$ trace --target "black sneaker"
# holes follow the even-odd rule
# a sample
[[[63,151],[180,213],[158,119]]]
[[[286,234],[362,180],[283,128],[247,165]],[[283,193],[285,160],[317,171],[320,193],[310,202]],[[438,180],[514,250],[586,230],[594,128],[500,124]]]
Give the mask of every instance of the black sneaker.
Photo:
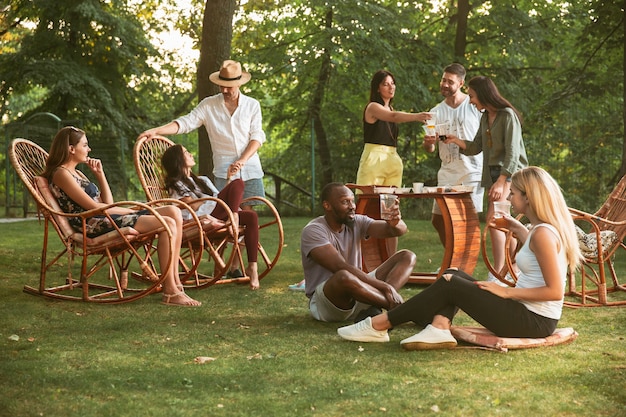
[[[367,318],[368,317],[373,317],[382,313],[382,310],[379,308],[374,306],[370,306],[370,307],[366,309],[359,312],[354,321],[354,323],[357,323]]]

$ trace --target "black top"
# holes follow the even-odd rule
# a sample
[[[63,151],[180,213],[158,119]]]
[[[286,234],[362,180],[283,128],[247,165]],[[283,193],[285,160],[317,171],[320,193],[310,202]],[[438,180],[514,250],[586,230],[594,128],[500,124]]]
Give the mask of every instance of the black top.
[[[396,123],[382,121],[378,119],[373,125],[363,120],[364,128],[364,142],[367,143],[397,147],[398,127]]]

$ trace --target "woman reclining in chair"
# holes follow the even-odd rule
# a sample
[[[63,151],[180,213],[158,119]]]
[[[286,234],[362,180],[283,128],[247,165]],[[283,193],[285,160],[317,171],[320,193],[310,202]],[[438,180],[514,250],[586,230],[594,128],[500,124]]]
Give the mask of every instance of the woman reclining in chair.
[[[230,182],[219,192],[210,179],[205,176],[196,176],[191,170],[195,163],[193,155],[179,143],[168,148],[164,153],[161,160],[165,173],[165,184],[171,197],[178,199],[188,204],[195,210],[197,215],[210,215],[221,220],[226,220],[228,216],[224,209],[213,201],[195,201],[205,197],[216,197],[226,202],[233,213],[237,222],[245,227],[244,235],[248,264],[245,274],[250,277],[250,287],[253,291],[259,288],[258,269],[257,263],[259,234],[258,227],[258,214],[252,210],[241,210],[240,206],[243,198],[244,188],[244,182],[240,179],[236,179]]]
[[[546,171],[537,167],[527,167],[513,174],[509,198],[515,213],[526,215],[531,225],[530,230],[510,215],[506,215],[507,227],[523,245],[515,257],[520,273],[515,287],[504,287],[494,282],[478,281],[462,271],[451,269],[446,270],[441,278],[421,292],[392,310],[337,330],[343,339],[365,342],[389,342],[388,329],[411,320],[425,329],[420,332],[400,342],[406,350],[449,348],[456,346],[457,342],[450,332],[451,323],[458,310],[462,310],[497,336],[508,337],[542,338],[553,333],[561,316],[567,268],[576,269],[581,261],[581,254],[572,218],[558,184]],[[490,226],[495,228],[495,222],[492,218]]]
[[[45,169],[42,176],[46,178],[64,213],[80,213],[113,203],[113,197],[100,160],[89,157],[90,148],[85,132],[74,127],[64,127],[56,135],[52,143]],[[157,229],[162,226],[161,222],[146,210],[136,211],[121,207],[114,207],[107,210],[118,227],[132,227],[141,233]],[[202,304],[186,295],[177,274],[179,250],[174,254],[176,261],[171,262],[170,271],[162,272],[167,275],[163,282],[163,303],[167,305],[188,306],[198,306]],[[175,246],[180,250],[182,233],[182,215],[180,209],[174,206],[164,206],[155,208],[165,220],[171,230]],[[93,237],[115,230],[106,216],[95,216],[87,220],[88,236]],[[169,235],[165,232],[161,232],[158,239],[157,248],[160,265],[166,265],[171,254]],[[84,162],[96,177],[101,189],[95,184],[86,179],[75,167]],[[82,221],[80,217],[73,217],[68,220],[75,230],[82,232]]]

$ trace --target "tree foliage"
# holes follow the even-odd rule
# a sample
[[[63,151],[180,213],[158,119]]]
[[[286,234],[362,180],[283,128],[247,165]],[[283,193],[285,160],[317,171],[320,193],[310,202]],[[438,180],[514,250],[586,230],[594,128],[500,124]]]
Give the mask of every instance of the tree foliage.
[[[484,1],[434,2],[437,8],[421,1],[300,1],[248,2],[236,27],[233,47],[236,54],[249,57],[257,79],[251,86],[254,95],[265,99],[268,128],[272,142],[263,148],[265,165],[302,184],[310,182],[310,146],[312,121],[321,122],[327,135],[324,142],[317,141],[315,171],[324,172],[330,162],[333,180],[354,181],[362,146],[362,112],[367,100],[370,77],[377,69],[384,68],[394,73],[398,87],[394,104],[396,109],[407,111],[426,111],[439,101],[438,82],[443,67],[453,61],[461,61],[468,70],[468,76],[487,75],[493,78],[501,91],[524,115],[524,133],[531,163],[546,167],[573,197],[572,205],[592,210],[604,197],[617,178],[625,172],[621,156],[624,145],[623,118],[623,75],[624,15],[623,6],[600,0],[571,3],[562,1],[544,2],[521,0],[513,3]],[[405,178],[408,184],[415,179],[435,180],[439,162],[436,156],[421,151],[421,126],[407,123],[401,128],[399,151],[405,162]],[[325,90],[319,121],[314,116],[315,95],[321,84]],[[326,77],[319,77],[327,55],[331,66]],[[597,166],[605,168],[599,176]]]
[[[61,2],[16,2],[9,10],[7,20],[26,19],[35,25],[34,30],[24,34],[13,52],[0,54],[0,67],[4,76],[0,94],[6,98],[11,94],[26,94],[35,86],[45,87],[46,93],[36,109],[45,109],[63,118],[79,118],[91,126],[106,126],[110,133],[119,134],[132,123],[127,112],[135,112],[135,103],[127,87],[132,77],[141,77],[150,71],[145,62],[154,50],[143,34],[142,25],[118,2],[105,3],[96,1],[73,0]]]
[[[17,0],[0,10],[1,39],[0,70],[2,77],[0,84],[0,107],[5,122],[20,122],[39,112],[51,113],[66,121],[72,121],[86,129],[94,153],[104,160],[115,191],[125,191],[128,166],[121,158],[129,153],[138,130],[169,114],[162,111],[186,99],[175,84],[164,81],[169,72],[178,70],[168,66],[167,57],[161,57],[146,33],[148,27],[158,31],[164,29],[154,15],[157,3],[145,1],[140,7],[132,7],[124,0],[101,1],[95,0],[37,1]],[[42,145],[46,148],[54,134],[53,130],[47,132],[47,138]],[[151,66],[150,61],[156,58],[161,62],[158,68]]]
[[[189,110],[199,99],[213,92],[205,79],[228,56],[241,61],[254,77],[242,90],[262,101],[268,141],[259,151],[265,168],[305,187],[315,178],[318,190],[327,180],[354,182],[362,145],[362,114],[368,98],[370,78],[378,68],[393,71],[398,85],[393,107],[405,111],[426,111],[442,99],[437,88],[443,66],[460,60],[468,70],[468,79],[475,75],[492,76],[501,91],[524,115],[524,137],[531,163],[547,168],[560,182],[573,205],[591,211],[600,204],[618,177],[624,174],[624,5],[604,0],[586,0],[577,2],[522,0],[497,2],[486,0],[429,1],[351,0],[336,2],[321,0],[241,0],[192,0],[193,9],[181,12],[176,1],[70,0],[62,2],[16,0],[0,10],[0,103],[5,124],[39,111],[51,111],[63,118],[79,119],[98,140],[121,135],[132,138],[146,127],[161,124]],[[399,151],[405,162],[405,181],[436,179],[439,157],[421,150],[421,125],[410,123],[401,125]],[[159,55],[145,31],[161,32],[170,24],[193,38],[202,54],[197,74],[183,66],[176,54]],[[232,42],[217,31],[233,11]],[[207,172],[207,155],[201,158],[201,170]]]

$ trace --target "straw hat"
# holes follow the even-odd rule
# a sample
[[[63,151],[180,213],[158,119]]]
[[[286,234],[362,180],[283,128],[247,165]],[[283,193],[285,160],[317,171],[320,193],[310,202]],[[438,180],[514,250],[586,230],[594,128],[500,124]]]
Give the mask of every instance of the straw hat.
[[[248,82],[251,78],[251,74],[242,70],[241,63],[231,60],[224,61],[220,70],[209,75],[209,80],[215,84],[220,86],[229,87],[240,86]]]

